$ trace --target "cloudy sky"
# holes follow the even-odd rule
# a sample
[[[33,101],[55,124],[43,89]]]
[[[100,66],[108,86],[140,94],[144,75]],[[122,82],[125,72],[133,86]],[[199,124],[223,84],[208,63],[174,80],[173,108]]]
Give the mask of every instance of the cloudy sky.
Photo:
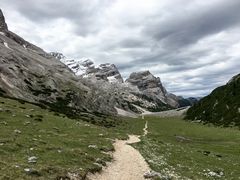
[[[155,75],[160,77],[167,90],[178,95],[191,96],[202,96],[207,94],[216,87],[224,84],[234,75],[240,73],[240,0],[166,0],[0,0],[0,7],[4,13],[10,30],[48,51],[56,51],[64,53],[65,56],[77,59],[84,57],[92,58],[97,64],[109,62],[117,65],[122,74],[125,78],[132,72],[136,71],[149,70]]]

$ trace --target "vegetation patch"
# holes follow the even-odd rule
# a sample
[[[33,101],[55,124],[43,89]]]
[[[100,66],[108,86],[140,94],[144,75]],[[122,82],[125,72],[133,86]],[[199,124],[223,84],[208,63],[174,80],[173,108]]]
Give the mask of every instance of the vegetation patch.
[[[99,171],[112,157],[105,152],[114,150],[112,143],[114,139],[126,139],[128,134],[141,134],[144,123],[133,119],[121,119],[122,123],[108,128],[101,126],[94,125],[85,121],[80,118],[73,120],[60,113],[56,114],[48,110],[26,102],[23,104],[18,101],[12,99],[0,97],[0,106],[0,179],[59,179],[63,178],[67,179],[75,176],[83,180],[88,172],[92,172]],[[19,108],[24,106],[25,109]],[[35,120],[37,118],[42,120]]]
[[[227,127],[230,126],[238,126],[240,129],[240,78],[236,78],[236,79],[229,83],[224,86],[219,87],[214,90],[211,94],[202,99],[196,104],[187,111],[187,115],[185,119],[188,119],[194,121],[200,121],[204,123],[211,123],[215,125]]]
[[[240,175],[239,167],[240,165],[240,159],[239,144],[240,134],[238,129],[213,127],[196,123],[192,123],[182,120],[182,118],[169,118],[145,117],[144,121],[148,121],[148,134],[140,139],[143,140],[139,143],[134,145],[141,153],[154,171],[158,172],[166,179],[239,179]]]

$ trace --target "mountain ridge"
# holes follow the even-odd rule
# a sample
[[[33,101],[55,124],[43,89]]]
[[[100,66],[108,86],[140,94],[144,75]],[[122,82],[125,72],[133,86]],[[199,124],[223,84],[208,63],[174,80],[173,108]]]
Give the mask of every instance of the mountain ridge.
[[[188,110],[185,118],[194,121],[199,121],[205,123],[211,123],[216,125],[225,126],[239,126],[240,128],[240,93],[239,95],[240,89],[240,74],[238,74],[233,77],[227,84],[219,87],[215,89],[207,96],[203,98],[197,103]]]
[[[117,115],[117,108],[136,113],[142,113],[142,109],[155,112],[174,108],[178,107],[178,101],[177,96],[167,92],[163,86],[160,79],[156,77],[149,72],[136,72],[134,76],[129,76],[128,80],[124,82],[123,78],[115,65],[108,63],[102,64],[95,66],[93,62],[87,58],[79,61],[66,58],[62,53],[49,53],[38,47],[24,40],[24,39],[10,31],[9,31],[1,10],[0,15],[0,54],[2,55],[0,59],[0,81],[1,95],[24,100],[33,103],[38,103],[44,106],[50,107],[56,111],[62,111],[70,116],[76,116],[86,113],[113,115]],[[135,82],[134,78],[138,79],[137,85]],[[143,90],[142,85],[148,88]]]

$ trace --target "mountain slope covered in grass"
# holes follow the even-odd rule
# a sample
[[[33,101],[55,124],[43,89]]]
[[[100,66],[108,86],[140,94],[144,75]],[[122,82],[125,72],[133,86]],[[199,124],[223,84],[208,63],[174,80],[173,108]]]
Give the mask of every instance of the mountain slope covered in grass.
[[[239,126],[240,128],[240,74],[239,74],[235,76],[225,85],[217,88],[211,93],[211,94],[205,97],[187,111],[186,119],[194,120],[198,120],[201,121],[205,123],[211,123],[216,125],[229,126]]]

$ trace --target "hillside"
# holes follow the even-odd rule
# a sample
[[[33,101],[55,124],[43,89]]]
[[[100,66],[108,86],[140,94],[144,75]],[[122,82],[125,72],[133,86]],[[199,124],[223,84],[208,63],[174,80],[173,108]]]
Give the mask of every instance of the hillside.
[[[211,123],[216,125],[229,126],[239,126],[240,128],[240,74],[234,76],[226,85],[216,88],[211,94],[205,97],[187,111],[186,119],[189,119],[195,121],[201,121],[204,123]]]
[[[116,115],[117,112],[113,106],[108,106],[107,99],[104,99],[100,96],[94,97],[94,93],[88,86],[88,84],[83,85],[81,79],[77,78],[73,72],[69,68],[54,57],[40,48],[28,42],[19,36],[10,31],[9,31],[2,12],[0,9],[0,87],[0,95],[6,97],[14,98],[41,105],[52,110],[63,113],[72,118],[83,117],[83,116],[89,121],[93,119],[97,121],[104,121],[106,115]],[[90,100],[94,98],[94,101]]]

